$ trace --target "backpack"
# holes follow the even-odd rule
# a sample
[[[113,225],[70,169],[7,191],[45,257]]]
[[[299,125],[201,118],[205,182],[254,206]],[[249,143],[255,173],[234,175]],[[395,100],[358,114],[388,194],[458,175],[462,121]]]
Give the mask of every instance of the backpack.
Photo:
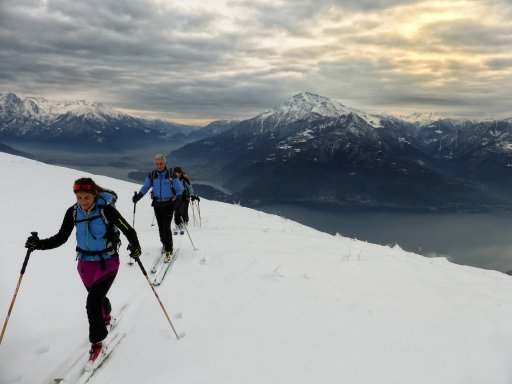
[[[171,190],[174,195],[177,195],[173,186],[173,179],[171,174],[171,170],[168,168],[166,168],[166,173],[165,178],[170,180],[171,184]],[[149,173],[148,177],[150,178],[151,182],[151,189],[153,186],[153,182],[154,180],[157,176],[157,171],[158,170],[154,169]],[[153,200],[153,194],[151,197],[152,197]]]
[[[97,194],[96,206],[99,211],[99,215],[94,216],[84,220],[77,220],[77,215],[78,203],[74,204],[73,216],[75,227],[77,223],[85,221],[90,221],[101,218],[106,227],[105,240],[112,245],[101,252],[99,251],[91,251],[91,254],[99,254],[103,268],[104,266],[104,259],[101,253],[109,252],[114,250],[117,252],[121,244],[120,233],[119,229],[114,224],[109,222],[104,213],[104,207],[108,205],[115,207],[118,197],[117,193],[112,190],[104,189]],[[77,252],[80,252],[84,253],[84,250],[80,250],[77,245]]]
[[[118,197],[117,193],[112,190],[108,189],[103,189],[103,191],[99,192],[97,198],[98,198],[97,205],[105,206],[110,204],[111,205],[115,207],[115,203],[117,202]]]
[[[151,180],[151,186],[153,186],[153,182],[157,175],[157,171],[158,170],[154,169],[149,173],[148,177],[149,176]],[[171,181],[173,180],[172,177],[171,172],[169,168],[166,168],[166,174],[165,178],[171,180]]]
[[[182,196],[184,200],[188,200],[190,197],[190,192],[189,188],[190,184],[190,180],[187,176],[185,174],[182,180],[183,182],[183,191]]]

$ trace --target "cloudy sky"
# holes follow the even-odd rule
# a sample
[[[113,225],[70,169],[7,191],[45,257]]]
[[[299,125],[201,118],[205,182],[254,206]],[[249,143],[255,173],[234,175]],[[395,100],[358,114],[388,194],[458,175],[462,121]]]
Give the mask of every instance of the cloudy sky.
[[[248,118],[283,102],[299,92],[308,91],[332,98],[347,106],[375,113],[387,112],[398,114],[430,111],[457,116],[482,117],[512,117],[512,2],[508,0],[238,0],[0,0],[0,93],[14,92],[22,96],[42,96],[56,100],[83,99],[100,102],[133,114],[158,117],[180,122],[202,123],[225,118]]]

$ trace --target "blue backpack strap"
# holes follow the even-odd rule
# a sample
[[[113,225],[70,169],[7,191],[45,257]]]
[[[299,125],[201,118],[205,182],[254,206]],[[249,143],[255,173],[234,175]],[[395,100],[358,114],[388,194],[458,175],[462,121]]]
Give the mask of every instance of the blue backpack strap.
[[[173,179],[171,174],[171,170],[168,168],[166,168],[166,177],[171,183],[171,190],[174,196],[175,194],[176,196],[175,188],[174,190],[173,183]],[[153,182],[156,177],[156,175],[157,171],[154,169],[148,174],[148,178],[149,176],[151,180],[151,187],[153,187]]]

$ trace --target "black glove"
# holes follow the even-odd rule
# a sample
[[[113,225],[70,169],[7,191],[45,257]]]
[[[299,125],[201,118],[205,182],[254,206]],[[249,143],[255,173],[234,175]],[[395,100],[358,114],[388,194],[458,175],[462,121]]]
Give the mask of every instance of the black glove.
[[[44,244],[43,241],[38,238],[38,236],[34,235],[32,235],[26,239],[25,247],[29,249],[30,250],[34,250],[38,249],[39,250],[44,248]]]
[[[139,245],[129,244],[128,244],[127,248],[130,252],[130,257],[135,258],[137,258],[141,256],[141,249]]]
[[[134,204],[138,202],[143,196],[142,193],[138,192],[140,193],[134,193],[134,197],[133,195],[132,200]]]
[[[193,201],[197,200],[199,203],[200,199],[199,196],[195,195],[191,195],[191,201]]]

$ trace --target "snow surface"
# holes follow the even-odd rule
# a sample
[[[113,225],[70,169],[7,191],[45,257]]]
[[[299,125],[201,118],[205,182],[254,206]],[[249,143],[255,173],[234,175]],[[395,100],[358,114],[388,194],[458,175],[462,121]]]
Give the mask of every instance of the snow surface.
[[[186,333],[181,340],[176,339],[151,289],[137,266],[128,267],[124,241],[121,269],[109,295],[115,311],[125,304],[130,305],[118,328],[128,334],[91,383],[260,384],[338,383],[397,384],[503,384],[512,382],[512,278],[502,273],[453,264],[442,258],[429,258],[406,252],[397,247],[391,248],[326,234],[280,217],[233,205],[201,199],[202,227],[190,225],[190,233],[198,250],[194,251],[186,235],[174,239],[180,247],[179,257],[158,292],[179,333]],[[87,354],[86,292],[76,271],[74,234],[65,245],[55,250],[35,251],[29,261],[0,350],[0,384],[47,383],[63,375],[62,368],[77,351]],[[65,210],[75,202],[71,187],[74,180],[88,174],[0,153],[0,177],[3,181],[0,229],[3,238],[0,244],[0,317],[4,320],[16,286],[25,252],[24,241],[31,231],[37,230],[42,238],[55,234],[60,226]],[[159,249],[157,230],[151,224],[153,214],[146,197],[138,204],[135,224],[143,249],[142,260],[148,270]],[[130,198],[139,185],[100,176],[92,176],[101,185],[113,189],[119,193],[118,208],[128,221],[132,221],[133,205]]]

